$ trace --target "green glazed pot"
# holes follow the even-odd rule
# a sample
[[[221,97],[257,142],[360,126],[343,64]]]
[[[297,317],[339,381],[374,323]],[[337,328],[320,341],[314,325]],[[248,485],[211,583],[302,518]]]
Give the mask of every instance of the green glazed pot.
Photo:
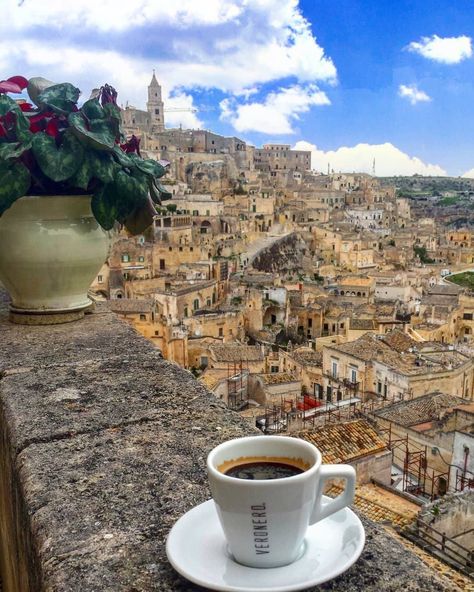
[[[84,315],[84,310],[92,305],[87,295],[89,286],[108,256],[111,240],[111,233],[104,231],[94,218],[90,206],[91,196],[28,196],[18,199],[0,218],[0,279],[12,298],[11,320],[18,323],[35,324],[47,324],[75,320]],[[39,315],[43,317],[36,322],[31,320]]]

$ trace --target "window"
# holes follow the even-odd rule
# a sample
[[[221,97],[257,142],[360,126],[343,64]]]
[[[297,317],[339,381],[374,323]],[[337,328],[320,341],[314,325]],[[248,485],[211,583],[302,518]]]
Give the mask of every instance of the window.
[[[160,113],[160,111],[157,107],[155,110],[155,115],[159,115]]]
[[[332,361],[332,374],[333,378],[337,378],[338,370],[338,364],[336,361]]]
[[[279,367],[277,366],[271,366],[271,373],[278,373],[279,371]]]
[[[161,259],[160,258],[159,263],[160,270],[165,270],[165,259]]]
[[[193,304],[193,308],[194,310],[198,310],[199,308],[199,299],[194,299]]]
[[[353,369],[350,369],[350,380],[352,383],[356,383],[357,381],[357,370]]]
[[[171,246],[169,248],[170,253],[171,251],[172,253],[172,249],[173,250]]]
[[[154,334],[155,336],[159,336],[159,331],[155,331]]]
[[[121,260],[123,261],[121,262],[129,262],[130,260],[130,259],[129,255],[125,253],[126,254],[122,254]]]
[[[103,281],[103,277],[102,275],[98,275],[97,277],[98,283],[102,283]]]
[[[144,314],[140,314],[140,319],[141,321],[145,321],[146,319],[146,315]]]
[[[327,386],[326,396],[326,400],[329,402],[333,401],[332,400],[332,388],[331,386]]]
[[[219,337],[223,337],[223,328],[221,328],[223,327],[219,328]]]
[[[144,262],[144,256],[139,256],[138,261],[140,262]]]
[[[184,313],[183,313],[185,318],[189,317],[188,316],[188,307],[184,307]]]
[[[313,321],[310,317],[308,320],[308,328],[312,328],[312,321]]]
[[[208,365],[208,357],[206,356],[201,356],[200,363],[201,368],[206,368]]]
[[[206,306],[209,307],[211,306],[211,299],[209,298],[207,298],[206,302]]]

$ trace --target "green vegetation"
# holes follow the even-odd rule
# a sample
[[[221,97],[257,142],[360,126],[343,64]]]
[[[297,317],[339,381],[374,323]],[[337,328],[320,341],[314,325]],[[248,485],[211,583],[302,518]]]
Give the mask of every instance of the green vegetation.
[[[427,264],[435,263],[435,260],[429,257],[427,253],[426,247],[422,246],[416,246],[416,244],[413,248],[415,253],[419,258],[422,263]]]
[[[460,201],[460,197],[458,196],[454,196],[450,197],[445,197],[439,201],[437,205],[442,206],[450,206],[455,205]]]
[[[474,291],[474,272],[463,272],[449,277],[449,281],[468,288]]]

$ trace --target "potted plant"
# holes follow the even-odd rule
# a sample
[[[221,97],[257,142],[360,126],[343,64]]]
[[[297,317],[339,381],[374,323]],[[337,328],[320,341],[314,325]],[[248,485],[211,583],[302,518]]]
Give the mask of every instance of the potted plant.
[[[80,90],[70,83],[55,84],[42,78],[25,79],[19,75],[0,82],[0,278],[12,297],[11,318],[14,322],[43,323],[63,322],[81,317],[90,303],[87,294],[88,288],[107,256],[110,243],[110,231],[122,225],[132,234],[140,234],[151,224],[156,213],[154,205],[170,197],[157,180],[165,174],[167,163],[141,158],[138,139],[134,136],[127,141],[121,130],[121,117],[115,89],[107,84],[94,91],[89,99],[79,106]],[[26,88],[30,101],[12,99],[10,93],[22,93]]]

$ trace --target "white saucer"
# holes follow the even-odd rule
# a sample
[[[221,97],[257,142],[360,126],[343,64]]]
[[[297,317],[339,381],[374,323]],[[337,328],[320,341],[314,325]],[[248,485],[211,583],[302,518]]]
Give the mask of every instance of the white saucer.
[[[320,584],[339,575],[348,569],[360,557],[365,541],[365,531],[359,519],[350,509],[345,508],[309,528],[305,542],[306,548],[304,554],[295,562],[287,566],[276,568],[253,568],[244,566],[235,562],[229,553],[213,500],[209,500],[191,510],[179,519],[170,532],[166,548],[168,559],[175,570],[189,580],[207,588],[224,592],[285,592],[301,590]]]

